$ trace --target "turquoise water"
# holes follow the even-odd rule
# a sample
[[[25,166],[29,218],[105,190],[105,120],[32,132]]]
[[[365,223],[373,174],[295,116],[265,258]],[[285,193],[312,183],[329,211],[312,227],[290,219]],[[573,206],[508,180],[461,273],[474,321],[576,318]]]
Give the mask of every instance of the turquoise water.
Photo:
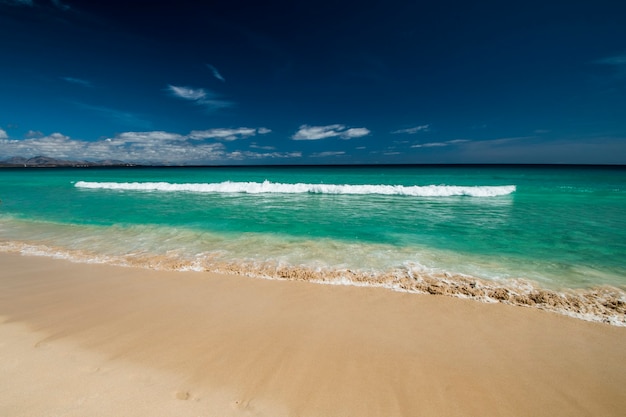
[[[245,264],[248,268],[284,265],[321,271],[356,270],[375,273],[393,270],[408,270],[412,272],[469,276],[497,282],[515,278],[529,280],[547,288],[589,288],[604,285],[626,288],[626,169],[589,167],[337,167],[50,169],[0,169],[0,250],[66,257],[87,261],[121,263],[130,261],[150,267],[171,267],[179,269],[219,269],[219,265]]]

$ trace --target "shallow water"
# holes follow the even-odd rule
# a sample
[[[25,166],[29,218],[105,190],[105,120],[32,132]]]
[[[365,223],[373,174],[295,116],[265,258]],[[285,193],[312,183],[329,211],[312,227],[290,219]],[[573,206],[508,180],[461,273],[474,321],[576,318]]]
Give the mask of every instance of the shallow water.
[[[225,168],[29,169],[0,169],[0,249],[92,261],[139,265],[154,268],[220,270],[273,277],[286,275],[284,271],[315,271],[310,280],[350,280],[337,271],[354,271],[364,275],[356,281],[378,283],[385,274],[475,278],[499,286],[509,286],[514,282],[530,282],[533,287],[549,290],[592,289],[608,285],[622,289],[626,288],[626,169],[594,167],[315,167]]]

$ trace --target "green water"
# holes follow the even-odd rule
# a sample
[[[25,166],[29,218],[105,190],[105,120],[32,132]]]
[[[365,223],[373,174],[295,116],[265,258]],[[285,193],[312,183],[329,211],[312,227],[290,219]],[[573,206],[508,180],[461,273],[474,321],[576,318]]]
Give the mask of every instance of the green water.
[[[100,254],[111,256],[131,254],[176,256],[189,263],[200,257],[228,261],[274,261],[291,265],[378,270],[409,268],[464,274],[489,279],[528,278],[553,287],[588,287],[606,284],[626,286],[626,169],[582,167],[359,167],[62,169],[0,169],[0,242],[26,244],[39,247],[87,251],[93,256]],[[260,184],[267,180],[274,184],[355,185],[367,185],[365,194],[319,192],[298,192],[280,193],[167,191],[166,187],[156,190],[124,190],[76,187],[79,180],[94,184],[159,183],[193,185],[248,182]],[[492,196],[448,195],[384,195],[377,192],[377,185],[418,186],[462,186],[474,190],[498,190],[506,186],[515,186],[515,192]]]

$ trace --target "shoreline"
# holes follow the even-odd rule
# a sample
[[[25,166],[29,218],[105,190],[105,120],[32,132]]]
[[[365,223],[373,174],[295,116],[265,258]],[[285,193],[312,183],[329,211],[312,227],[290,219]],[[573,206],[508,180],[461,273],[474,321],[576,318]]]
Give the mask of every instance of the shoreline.
[[[70,263],[64,260],[0,253],[0,329],[3,335],[0,354],[11,359],[0,368],[1,411],[15,416],[38,415],[185,415],[222,416],[417,415],[548,416],[621,415],[626,405],[625,329],[604,324],[587,322],[535,309],[431,295],[410,294],[365,287],[312,285],[308,282],[252,279],[240,276],[209,273],[159,271],[103,265]]]
[[[251,278],[287,281],[302,281],[317,284],[376,288],[418,294],[442,295],[488,303],[498,303],[547,311],[587,321],[605,323],[626,328],[626,288],[607,285],[599,285],[587,288],[550,288],[524,278],[492,280],[444,272],[413,270],[409,268],[395,268],[385,271],[372,271],[347,268],[318,268],[303,266],[284,265],[278,262],[232,261],[217,260],[211,257],[190,260],[168,255],[100,255],[81,250],[54,248],[45,245],[16,242],[0,242],[0,255],[5,253],[65,260],[81,264],[107,265],[161,271],[182,272],[188,271],[234,275]]]

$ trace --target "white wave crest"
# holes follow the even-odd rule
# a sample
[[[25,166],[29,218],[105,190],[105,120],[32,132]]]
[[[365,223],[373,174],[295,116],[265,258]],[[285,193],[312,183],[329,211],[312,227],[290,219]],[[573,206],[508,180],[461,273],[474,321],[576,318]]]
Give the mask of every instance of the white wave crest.
[[[516,186],[512,185],[500,186],[465,186],[443,185],[412,186],[392,185],[358,185],[340,184],[274,183],[267,180],[263,182],[233,182],[229,181],[218,183],[186,183],[150,182],[95,182],[77,181],[74,186],[80,188],[137,191],[216,193],[237,193],[260,194],[265,193],[288,194],[295,194],[310,193],[315,194],[390,195],[424,197],[470,196],[475,197],[491,197],[507,195],[515,192]]]

